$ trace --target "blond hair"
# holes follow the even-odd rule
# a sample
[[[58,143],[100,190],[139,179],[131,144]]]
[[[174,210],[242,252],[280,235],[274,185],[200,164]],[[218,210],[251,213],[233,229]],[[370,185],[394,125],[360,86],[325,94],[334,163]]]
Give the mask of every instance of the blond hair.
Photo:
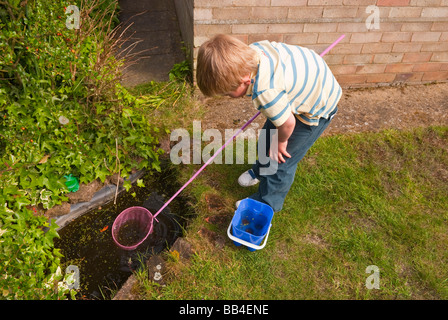
[[[220,34],[203,43],[198,52],[197,63],[197,84],[204,95],[211,96],[228,93],[237,89],[240,84],[243,77],[256,71],[258,67],[258,62],[256,58],[257,53],[251,48],[240,40],[227,35]]]

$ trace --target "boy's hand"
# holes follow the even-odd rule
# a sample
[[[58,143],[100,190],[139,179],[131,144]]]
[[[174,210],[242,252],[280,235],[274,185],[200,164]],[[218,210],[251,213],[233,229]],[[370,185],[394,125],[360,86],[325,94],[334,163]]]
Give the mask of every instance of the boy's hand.
[[[291,158],[291,156],[287,151],[287,145],[288,141],[282,142],[279,141],[278,144],[278,157],[277,161],[280,163],[282,163],[286,161],[284,158],[285,157]]]
[[[286,161],[284,157],[291,158],[291,156],[287,151],[287,141],[283,142],[278,141],[278,148],[271,148],[270,152],[270,156],[271,158],[279,163],[282,163]],[[278,135],[274,135],[272,139],[276,139]],[[274,144],[271,146],[273,147],[276,145]]]
[[[284,163],[286,161],[284,157],[291,158],[291,155],[287,152],[287,148],[288,140],[292,133],[294,129],[295,125],[295,116],[291,113],[287,121],[282,125],[277,128],[277,132],[272,138],[277,140],[277,148],[275,148],[275,143],[271,143],[270,157],[274,160],[280,163]],[[271,149],[274,147],[274,150]]]

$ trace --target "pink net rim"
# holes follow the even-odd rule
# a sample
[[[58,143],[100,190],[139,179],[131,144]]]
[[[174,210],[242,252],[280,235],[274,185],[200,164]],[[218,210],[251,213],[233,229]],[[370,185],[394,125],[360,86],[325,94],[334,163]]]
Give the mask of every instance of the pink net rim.
[[[125,250],[132,250],[136,249],[139,245],[143,243],[152,232],[153,228],[153,221],[154,217],[149,210],[143,207],[133,206],[135,207],[130,207],[124,210],[118,215],[113,224],[112,229],[112,237],[116,245]],[[132,245],[128,246],[122,244],[118,241],[117,237],[118,231],[123,224],[130,220],[135,220],[141,225],[145,225],[145,236],[138,242]]]

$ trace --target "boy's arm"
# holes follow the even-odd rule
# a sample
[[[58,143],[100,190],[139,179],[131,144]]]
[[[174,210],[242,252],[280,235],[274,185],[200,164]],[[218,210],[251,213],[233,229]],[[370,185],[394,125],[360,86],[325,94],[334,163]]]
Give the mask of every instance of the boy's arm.
[[[296,122],[295,117],[292,112],[291,112],[287,120],[281,126],[277,127],[278,135],[278,152],[271,152],[271,157],[272,155],[275,161],[281,162],[285,162],[284,156],[290,158],[291,156],[287,151],[287,146],[288,140],[292,133],[294,129]]]
[[[271,144],[270,157],[276,161],[281,162],[285,162],[285,157],[291,157],[287,151],[287,142],[293,131],[296,123],[294,114],[290,111],[288,116],[288,112],[284,112],[290,107],[287,94],[284,89],[274,89],[258,91],[256,97],[253,101],[255,105],[277,128],[277,135],[272,137],[273,139],[277,139],[279,147],[275,148],[275,144]]]

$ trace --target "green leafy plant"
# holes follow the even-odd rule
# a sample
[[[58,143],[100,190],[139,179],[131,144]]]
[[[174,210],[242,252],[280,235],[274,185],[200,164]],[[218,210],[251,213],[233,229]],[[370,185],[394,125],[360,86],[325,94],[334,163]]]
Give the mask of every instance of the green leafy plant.
[[[71,174],[79,179],[80,183],[88,183],[96,179],[104,182],[107,176],[117,173],[127,178],[134,169],[160,170],[157,134],[158,128],[149,124],[147,116],[139,111],[148,103],[131,94],[119,83],[120,71],[125,61],[114,58],[114,52],[120,44],[116,18],[117,0],[71,1],[56,1],[12,0],[0,3],[0,189],[0,222],[1,244],[0,255],[4,276],[0,279],[1,297],[18,299],[37,298],[60,298],[59,294],[69,292],[61,288],[56,294],[52,285],[48,288],[43,284],[60,279],[57,269],[60,254],[53,247],[52,239],[57,235],[55,229],[41,213],[66,200],[67,189],[64,176]],[[70,5],[77,5],[80,9],[80,29],[68,29],[65,24],[66,20],[65,9]]]
[[[189,61],[187,60],[182,61],[182,62],[175,64],[169,73],[169,77],[170,81],[185,81],[190,78],[191,74],[191,70]]]
[[[53,248],[53,240],[57,235],[55,224],[51,224],[43,217],[37,217],[24,206],[28,203],[27,195],[12,188],[5,188],[0,195],[0,200],[4,201],[7,192],[14,192],[18,199],[12,210],[4,206],[0,207],[0,247],[1,275],[0,297],[4,299],[57,299],[62,298],[71,291],[73,298],[75,292],[69,289],[65,282],[64,277],[60,269],[59,264],[61,255],[58,250]]]

